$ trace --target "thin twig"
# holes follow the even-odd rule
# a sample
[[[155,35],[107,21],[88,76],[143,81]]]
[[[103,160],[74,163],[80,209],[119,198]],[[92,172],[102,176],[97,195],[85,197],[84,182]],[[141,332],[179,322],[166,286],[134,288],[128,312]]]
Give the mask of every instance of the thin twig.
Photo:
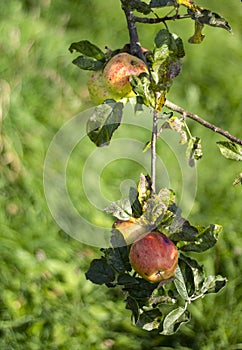
[[[176,112],[177,112],[185,117],[187,117],[199,123],[205,127],[208,128],[213,131],[222,135],[231,141],[236,143],[240,145],[242,145],[242,140],[230,134],[229,132],[222,129],[206,121],[197,115],[192,113],[173,103],[167,100],[166,99],[165,105],[167,108]]]
[[[151,174],[152,190],[154,194],[156,191],[156,145],[158,130],[158,113],[154,108],[153,113],[153,126],[152,130],[151,149]]]
[[[176,14],[173,16],[166,16],[159,18],[161,17],[152,18],[144,17],[140,17],[134,16],[134,21],[137,22],[147,24],[156,24],[168,21],[172,21],[177,20],[190,18],[190,15],[182,15]]]

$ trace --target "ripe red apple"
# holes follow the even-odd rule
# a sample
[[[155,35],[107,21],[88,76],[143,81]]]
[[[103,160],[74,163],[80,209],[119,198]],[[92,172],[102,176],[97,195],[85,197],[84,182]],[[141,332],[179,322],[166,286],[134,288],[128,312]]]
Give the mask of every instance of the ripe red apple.
[[[103,76],[107,86],[109,90],[118,95],[122,98],[123,97],[129,97],[128,95],[133,91],[130,84],[129,79],[132,74],[137,76],[144,72],[148,73],[148,69],[145,63],[140,59],[135,56],[129,54],[125,52],[121,52],[110,59],[104,68],[103,72]]]
[[[147,280],[151,282],[159,282],[168,279],[174,275],[178,262],[178,251],[176,247],[172,241],[167,237],[165,235],[158,232],[150,232],[144,237],[132,244],[130,251],[129,257],[131,265],[136,272],[142,277]]]

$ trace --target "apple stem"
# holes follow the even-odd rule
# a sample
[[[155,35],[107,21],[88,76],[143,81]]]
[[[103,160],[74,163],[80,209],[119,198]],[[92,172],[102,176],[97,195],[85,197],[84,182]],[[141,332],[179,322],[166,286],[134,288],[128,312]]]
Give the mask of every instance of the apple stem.
[[[151,174],[152,190],[154,194],[156,191],[156,146],[158,131],[158,113],[154,108],[153,113],[153,125],[152,130],[151,149]]]

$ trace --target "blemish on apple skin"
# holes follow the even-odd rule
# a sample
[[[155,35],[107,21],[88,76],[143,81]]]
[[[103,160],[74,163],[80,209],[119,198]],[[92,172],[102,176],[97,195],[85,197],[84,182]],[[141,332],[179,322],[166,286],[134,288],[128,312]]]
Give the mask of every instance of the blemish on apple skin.
[[[166,244],[170,244],[171,241],[166,237],[163,237],[164,241]]]

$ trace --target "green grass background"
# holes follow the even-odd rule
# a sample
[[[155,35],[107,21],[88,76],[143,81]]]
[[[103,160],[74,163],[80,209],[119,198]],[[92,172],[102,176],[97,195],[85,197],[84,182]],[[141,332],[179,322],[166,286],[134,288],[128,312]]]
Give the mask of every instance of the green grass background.
[[[61,126],[79,112],[91,107],[86,86],[88,74],[77,69],[70,61],[74,58],[68,51],[71,42],[87,39],[104,49],[105,45],[113,49],[121,47],[128,41],[125,19],[120,9],[119,1],[107,0],[62,1],[54,0],[13,0],[0,3],[0,105],[1,109],[0,202],[0,348],[4,350],[28,349],[32,350],[65,349],[74,350],[135,349],[195,349],[199,350],[242,349],[242,283],[241,186],[233,187],[232,182],[241,169],[240,164],[222,158],[215,143],[223,138],[188,120],[192,133],[202,138],[204,156],[198,165],[198,183],[196,199],[189,219],[194,223],[221,223],[225,228],[215,248],[197,257],[210,273],[221,274],[228,278],[227,287],[217,295],[212,295],[191,305],[192,320],[175,335],[166,337],[139,330],[131,325],[129,310],[124,309],[122,292],[91,284],[84,276],[91,260],[99,255],[98,249],[83,244],[71,238],[54,222],[46,203],[43,187],[43,166],[47,150],[52,139]],[[239,0],[223,1],[200,1],[200,5],[212,9],[227,18],[233,29],[233,34],[210,27],[205,29],[206,38],[200,46],[186,43],[193,30],[192,24],[187,21],[169,24],[170,29],[180,34],[184,41],[186,52],[182,72],[174,83],[169,95],[169,99],[241,138],[242,90],[241,68],[242,54],[242,5]],[[96,148],[87,139],[85,146],[75,152],[69,170],[73,179],[69,185],[75,203],[91,222],[111,225],[110,219],[100,212],[93,212],[85,203],[84,193],[75,190],[80,188],[79,172],[88,154]],[[103,173],[102,184],[104,193],[112,200],[117,199],[119,183],[127,178],[137,181],[141,169],[124,162],[117,172],[118,162]],[[154,35],[163,25],[150,26],[138,25],[142,46],[152,48]],[[90,187],[93,180],[90,176]]]

